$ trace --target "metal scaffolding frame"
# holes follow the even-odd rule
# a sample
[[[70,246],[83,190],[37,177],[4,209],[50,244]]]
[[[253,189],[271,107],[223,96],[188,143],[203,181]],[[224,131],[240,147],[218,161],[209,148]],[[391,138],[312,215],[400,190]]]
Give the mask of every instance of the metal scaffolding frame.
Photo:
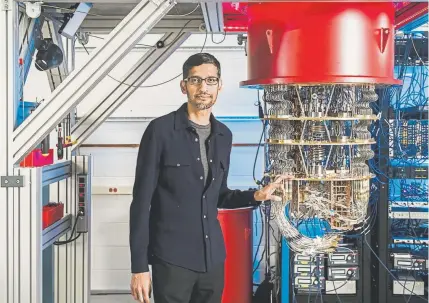
[[[183,42],[187,40],[191,33],[182,31],[183,32],[173,32],[165,34],[160,40],[164,42],[165,47],[159,48],[150,48],[144,55],[120,80],[121,83],[117,83],[117,87],[113,86],[111,90],[107,91],[101,99],[94,98],[83,101],[87,104],[91,104],[91,110],[83,116],[72,130],[72,140],[76,142],[72,147],[73,151],[85,140],[140,86]],[[187,24],[184,21],[182,27]]]
[[[81,102],[94,102],[84,98],[113,68],[168,12],[176,4],[168,0],[144,0],[137,4],[131,13],[123,19],[104,41],[104,45],[94,51],[86,65],[69,73],[67,60],[58,68],[47,72],[52,92],[50,98],[36,108],[32,114],[19,126],[15,125],[21,85],[18,62],[20,45],[19,37],[25,29],[19,27],[19,6],[16,1],[0,0],[0,68],[2,72],[0,76],[0,124],[0,289],[0,303],[45,303],[42,280],[44,250],[60,239],[70,238],[72,223],[78,219],[77,174],[91,175],[91,159],[87,156],[71,156],[71,149],[66,150],[65,160],[48,166],[29,168],[19,166],[20,161],[32,150]],[[55,268],[53,281],[54,297],[47,299],[59,303],[65,302],[88,303],[90,294],[90,231],[72,243],[55,247],[52,264]],[[190,36],[189,32],[171,30],[164,36],[166,47],[150,51],[124,79],[134,86],[138,86]],[[134,91],[136,87],[119,85],[104,100],[101,107],[89,113],[74,130],[79,131],[83,138],[87,136]],[[65,202],[65,216],[59,221],[42,230],[42,209],[46,193],[49,188],[48,197]],[[26,33],[31,36],[36,26],[41,26],[45,38],[49,37],[64,51],[58,31],[58,24],[42,18],[28,21]],[[29,43],[22,48],[31,56],[34,52],[33,46]],[[90,224],[90,199],[86,217]],[[96,123],[87,124],[92,118]],[[68,53],[73,44],[66,47]]]
[[[19,162],[46,137],[65,116],[66,114],[71,112],[84,98],[114,67],[152,28],[174,5],[172,2],[165,0],[145,0],[136,5],[136,6],[106,38],[103,45],[95,50],[91,55],[86,65],[80,69],[73,71],[45,102],[40,105],[37,110],[16,129],[13,134],[13,158],[15,164]]]
[[[17,36],[14,32],[18,30],[18,13],[16,5],[12,4],[8,1],[2,1],[0,9],[0,45],[0,75],[0,120],[2,124],[0,128],[0,176],[13,176],[15,172],[11,152],[12,133],[14,128],[15,103],[18,91],[17,88],[17,55],[18,45]],[[14,297],[20,292],[14,286],[18,278],[13,270],[15,264],[13,260],[15,246],[14,245],[14,224],[13,220],[14,200],[15,189],[2,186],[0,188],[0,290],[0,302],[15,302]],[[28,287],[28,293],[34,294],[32,289]],[[34,276],[28,275],[27,279],[34,279]],[[2,177],[1,184],[5,183]]]

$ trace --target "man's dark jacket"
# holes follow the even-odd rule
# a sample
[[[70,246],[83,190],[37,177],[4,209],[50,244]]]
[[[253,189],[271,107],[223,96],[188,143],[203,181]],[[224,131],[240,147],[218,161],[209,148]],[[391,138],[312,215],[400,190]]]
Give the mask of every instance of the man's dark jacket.
[[[201,162],[199,139],[197,133],[190,123],[187,114],[187,102],[176,111],[151,121],[146,129],[142,138],[138,155],[132,203],[130,209],[130,232],[131,268],[133,273],[147,272],[152,257],[155,256],[163,261],[195,271],[204,272],[224,261],[226,256],[222,232],[217,216],[217,208],[236,208],[253,206],[257,204],[254,198],[254,191],[229,190],[227,182],[232,144],[232,133],[225,125],[218,121],[211,115],[211,135],[206,141],[209,170],[207,185],[205,186],[203,166]]]

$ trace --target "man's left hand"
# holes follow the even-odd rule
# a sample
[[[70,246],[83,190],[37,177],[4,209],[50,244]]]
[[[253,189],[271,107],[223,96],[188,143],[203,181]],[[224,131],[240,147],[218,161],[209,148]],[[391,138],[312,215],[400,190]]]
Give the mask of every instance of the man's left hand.
[[[288,177],[284,177],[282,176],[277,179],[272,183],[259,190],[254,193],[254,199],[257,201],[266,201],[270,200],[275,201],[281,201],[281,197],[272,194],[278,189],[282,190],[283,186],[282,181],[286,179],[288,179]]]

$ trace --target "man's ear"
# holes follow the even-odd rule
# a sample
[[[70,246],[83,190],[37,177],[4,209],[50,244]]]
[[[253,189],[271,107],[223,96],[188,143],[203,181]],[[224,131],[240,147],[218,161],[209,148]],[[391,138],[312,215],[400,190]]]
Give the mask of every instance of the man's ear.
[[[180,83],[180,87],[183,94],[187,94],[186,88],[186,84],[185,81],[182,80]]]
[[[218,91],[221,91],[223,88],[223,83],[221,79],[219,81]]]

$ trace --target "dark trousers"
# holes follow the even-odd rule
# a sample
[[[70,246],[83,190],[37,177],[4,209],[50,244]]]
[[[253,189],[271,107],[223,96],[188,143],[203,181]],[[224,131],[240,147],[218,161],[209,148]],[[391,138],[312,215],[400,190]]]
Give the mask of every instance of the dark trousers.
[[[224,265],[220,264],[208,272],[202,273],[197,272],[180,267],[158,260],[152,264],[153,295],[155,303],[221,303],[221,301],[224,285]]]

